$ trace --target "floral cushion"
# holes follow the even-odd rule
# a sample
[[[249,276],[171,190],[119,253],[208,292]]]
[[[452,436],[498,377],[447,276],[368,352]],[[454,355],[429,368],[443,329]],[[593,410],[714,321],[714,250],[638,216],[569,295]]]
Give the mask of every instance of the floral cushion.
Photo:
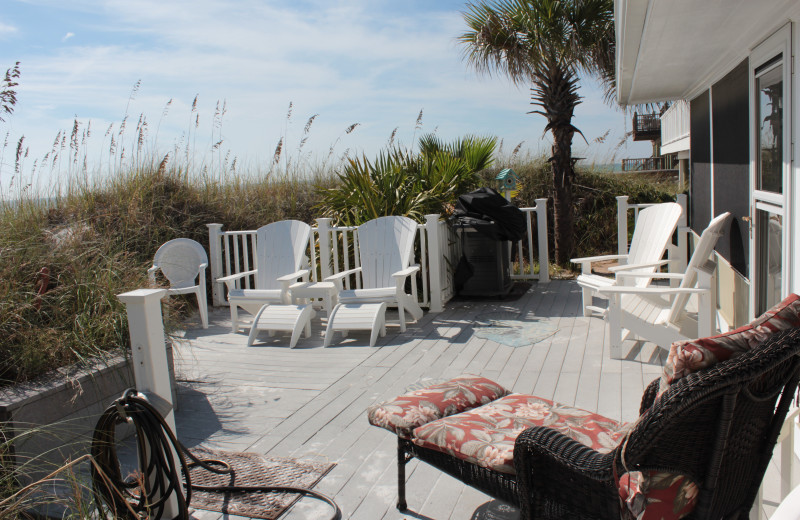
[[[511,394],[491,403],[472,410],[422,425],[413,431],[413,442],[424,448],[440,451],[461,459],[498,472],[514,474],[513,453],[515,440],[524,429],[534,426],[548,426],[600,452],[608,452],[615,448],[625,433],[621,424],[615,421],[587,411],[555,403],[546,399],[520,394]]]
[[[793,294],[749,324],[730,332],[711,337],[688,341],[680,341],[672,344],[659,386],[659,395],[666,391],[670,384],[691,373],[736,356],[763,343],[771,334],[793,327],[800,326],[800,296]]]
[[[477,407],[509,394],[508,390],[488,379],[472,375],[462,375],[444,383],[438,384],[400,396],[391,401],[368,407],[368,419],[371,424],[390,430],[402,438],[410,439],[412,430],[424,424]]]
[[[647,472],[634,472],[623,474],[619,481],[619,488],[621,520],[665,520],[680,519],[692,512],[695,507],[699,490],[697,484],[687,477],[682,475],[652,470]]]

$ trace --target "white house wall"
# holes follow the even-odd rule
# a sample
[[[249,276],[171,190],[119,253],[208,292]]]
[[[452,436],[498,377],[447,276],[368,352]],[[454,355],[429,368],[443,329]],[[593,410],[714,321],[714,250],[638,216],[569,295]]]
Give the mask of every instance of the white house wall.
[[[710,88],[750,56],[756,47],[787,23],[792,23],[792,70],[797,71],[800,49],[800,0],[757,1],[753,0],[614,0],[617,17],[617,82],[619,103],[631,105],[638,103],[695,98],[705,92],[710,96]],[[800,88],[793,72],[790,94],[792,101],[789,114],[792,139],[789,148],[792,152],[786,221],[788,229],[785,246],[788,251],[786,276],[788,280],[787,287],[790,292],[800,293],[800,254],[794,254],[800,247],[800,140],[796,139],[800,117]],[[713,192],[708,205],[713,207]],[[714,116],[709,107],[709,119]],[[740,290],[735,299],[742,298]]]

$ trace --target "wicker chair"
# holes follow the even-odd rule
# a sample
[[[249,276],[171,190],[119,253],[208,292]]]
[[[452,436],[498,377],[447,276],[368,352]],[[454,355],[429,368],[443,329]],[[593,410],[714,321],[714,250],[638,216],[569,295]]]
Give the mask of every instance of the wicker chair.
[[[699,519],[747,518],[771,457],[775,442],[797,387],[800,368],[800,329],[795,328],[773,336],[762,345],[732,359],[691,375],[677,382],[659,399],[655,400],[658,380],[649,386],[642,399],[640,419],[630,433],[626,442],[610,453],[602,455],[555,431],[540,427],[531,428],[523,432],[516,441],[514,453],[522,518],[597,518],[620,519],[619,500],[614,474],[623,471],[623,460],[629,471],[663,468],[692,477],[700,486],[697,506],[690,517]]]
[[[405,465],[415,457],[493,497],[520,507],[522,518],[621,519],[616,475],[626,471],[665,470],[686,475],[700,486],[696,508],[688,518],[747,518],[772,454],[775,442],[797,386],[800,373],[800,327],[773,336],[762,345],[728,361],[722,362],[677,381],[657,401],[658,379],[648,386],[641,403],[640,417],[625,441],[609,453],[602,454],[548,427],[530,427],[517,438],[514,450],[515,475],[499,473],[459,459],[439,451],[424,448],[398,436],[398,509],[405,510]]]

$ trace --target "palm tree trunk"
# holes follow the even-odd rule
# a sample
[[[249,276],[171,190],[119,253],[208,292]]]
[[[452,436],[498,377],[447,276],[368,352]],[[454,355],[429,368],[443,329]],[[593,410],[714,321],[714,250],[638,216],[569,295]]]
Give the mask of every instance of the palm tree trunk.
[[[571,257],[574,249],[574,229],[572,179],[574,175],[571,152],[572,131],[553,130],[554,139],[551,162],[554,200],[554,225],[555,257],[557,264],[566,265]]]
[[[577,77],[573,71],[563,67],[555,60],[550,60],[547,65],[533,74],[532,104],[540,106],[544,111],[533,111],[545,116],[549,122],[546,128],[552,133],[553,139],[551,162],[554,205],[554,226],[555,260],[559,265],[566,265],[573,254],[574,246],[574,226],[572,182],[574,175],[573,161],[571,155],[572,138],[576,129],[571,122],[575,107],[581,102],[577,92]]]

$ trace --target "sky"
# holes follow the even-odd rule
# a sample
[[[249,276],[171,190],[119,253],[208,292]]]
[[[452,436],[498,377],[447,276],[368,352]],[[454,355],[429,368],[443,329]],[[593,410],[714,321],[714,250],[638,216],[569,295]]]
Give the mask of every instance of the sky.
[[[136,147],[135,128],[141,116],[147,123],[143,148],[159,156],[189,147],[202,164],[218,164],[222,157],[236,158],[240,169],[262,170],[272,162],[277,144],[283,138],[283,160],[292,157],[318,163],[345,154],[372,157],[385,147],[396,128],[394,143],[409,146],[423,133],[433,132],[446,141],[467,135],[496,136],[506,156],[522,141],[522,151],[537,154],[550,148],[544,117],[531,114],[529,87],[513,85],[505,76],[480,76],[463,60],[463,50],[455,40],[464,30],[465,0],[66,0],[0,0],[0,70],[20,62],[21,75],[16,110],[0,126],[7,143],[0,157],[0,188],[22,183],[27,171],[45,184],[68,166],[41,167],[60,130],[69,136],[76,121],[86,168],[101,176],[112,136],[131,158]],[[573,154],[598,163],[651,155],[649,142],[619,144],[630,124],[630,116],[603,103],[599,86],[585,79],[579,90],[584,99],[575,112],[574,124],[584,133],[589,145],[576,135]],[[24,135],[19,173],[15,172],[16,147]],[[316,114],[307,135],[303,127]],[[119,125],[128,115],[122,137]]]

